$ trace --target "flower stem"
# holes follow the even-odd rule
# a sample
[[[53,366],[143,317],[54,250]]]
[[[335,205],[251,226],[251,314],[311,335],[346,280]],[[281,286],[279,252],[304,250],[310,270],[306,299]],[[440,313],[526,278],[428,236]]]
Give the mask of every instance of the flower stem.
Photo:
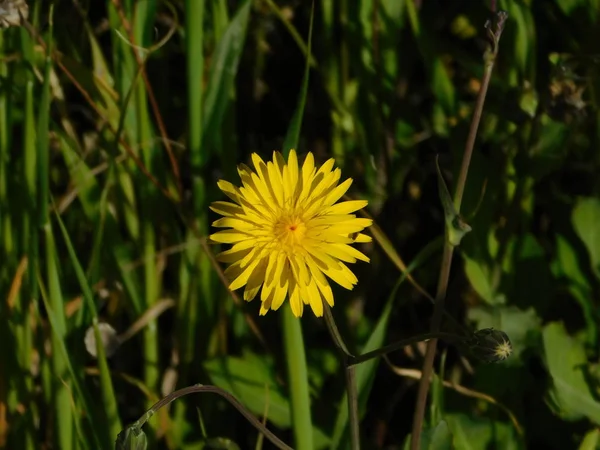
[[[407,338],[385,346],[364,354],[355,357],[351,357],[348,365],[353,366],[400,349],[404,347],[418,342],[436,339],[441,339],[450,342],[462,341],[464,337],[451,333],[436,332],[432,333],[426,333]]]
[[[492,44],[490,49],[484,54],[485,69],[477,99],[465,148],[462,163],[457,182],[454,200],[456,210],[459,214],[468,171],[486,96],[494,65],[498,52],[499,42],[508,14],[502,11],[495,14],[496,21],[494,30],[488,22],[486,26],[487,32]],[[433,370],[433,365],[437,344],[437,339],[431,339],[428,343],[417,396],[417,401],[413,419],[411,442],[411,450],[419,450],[421,434],[430,381]],[[454,246],[446,239],[438,282],[438,286],[430,328],[430,333],[437,333],[440,326],[452,260]]]
[[[293,428],[295,444],[294,448],[298,450],[310,450],[314,448],[308,380],[306,360],[302,329],[300,320],[294,316],[290,306],[286,305],[282,312],[284,341],[284,345],[288,371],[288,387],[290,395]]]

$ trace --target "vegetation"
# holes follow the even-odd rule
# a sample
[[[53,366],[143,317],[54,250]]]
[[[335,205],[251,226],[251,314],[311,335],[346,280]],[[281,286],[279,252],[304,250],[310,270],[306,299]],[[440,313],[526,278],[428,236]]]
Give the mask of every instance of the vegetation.
[[[351,412],[347,406],[346,373],[356,378],[361,448],[408,448],[426,346],[419,336],[436,330],[430,326],[445,241],[445,220],[452,203],[440,185],[454,194],[490,45],[485,25],[499,9],[508,13],[487,95],[459,210],[470,230],[453,250],[440,336],[465,335],[471,340],[440,339],[421,433],[421,449],[600,449],[600,135],[600,0],[495,1],[339,0],[300,0],[48,0],[30,1],[27,20],[19,25],[19,12],[26,13],[24,0],[0,0],[0,413],[0,449],[111,449],[120,431],[138,441],[141,422],[150,449],[274,448],[259,430],[261,422],[282,441],[298,449],[351,448]],[[217,216],[209,203],[225,199],[216,182],[222,178],[238,186],[237,164],[249,164],[254,151],[268,161],[275,149],[285,153],[296,147],[300,160],[311,151],[318,165],[333,156],[344,177],[354,179],[348,198],[367,200],[373,242],[359,247],[371,260],[352,265],[359,282],[352,292],[332,285],[336,303],[330,312],[351,355],[360,355],[408,338],[411,344],[358,364],[341,355],[330,335],[331,323],[306,311],[301,319],[294,318],[288,305],[259,317],[260,302],[244,302],[242,291],[229,292],[222,265],[212,256],[222,249],[207,240]],[[508,360],[491,364],[483,345],[509,336],[514,351]],[[185,387],[187,395],[144,417],[145,411],[167,394]]]

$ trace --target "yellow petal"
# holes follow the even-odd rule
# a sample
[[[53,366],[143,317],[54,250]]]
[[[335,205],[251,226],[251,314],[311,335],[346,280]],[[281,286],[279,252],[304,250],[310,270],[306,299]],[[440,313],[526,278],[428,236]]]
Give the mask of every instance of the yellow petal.
[[[308,185],[313,174],[315,172],[314,159],[312,152],[309,152],[306,157],[303,164],[302,169],[302,173],[303,187]]]
[[[247,231],[252,229],[256,227],[256,224],[243,219],[227,217],[225,217],[217,220],[212,223],[212,226],[218,228],[232,228],[243,231]]]
[[[273,163],[272,161],[267,164],[267,169],[271,183],[271,186],[278,204],[278,205],[283,206],[283,195],[284,197],[283,182],[282,175]]]
[[[316,279],[316,283],[319,290],[323,297],[329,305],[331,307],[335,306],[334,305],[334,299],[332,290],[329,284],[325,278],[322,278],[326,281],[322,284],[319,279]]]
[[[325,243],[320,246],[321,249],[329,255],[342,261],[350,263],[355,263],[357,259],[352,256],[335,245],[345,245],[343,244],[333,244]],[[242,266],[243,268],[243,263]]]
[[[225,180],[218,180],[217,184],[221,191],[227,195],[231,199],[235,202],[239,204],[239,197],[240,195],[239,188],[235,186],[231,183]]]
[[[258,293],[264,281],[264,276],[267,264],[267,258],[262,258],[259,263],[250,276],[246,285],[244,292],[244,301],[250,301],[254,299]]]
[[[222,201],[215,201],[210,205],[210,209],[218,214],[229,217],[233,217],[237,215],[243,215],[244,211],[243,211],[242,207],[233,203]]]
[[[303,303],[300,296],[300,290],[297,284],[294,280],[290,280],[290,305],[293,313],[295,317],[301,317],[303,312]]]
[[[372,225],[372,219],[355,218],[350,220],[346,222],[337,223],[330,228],[330,232],[342,235],[346,235],[362,231],[363,229]]]
[[[213,234],[209,238],[213,241],[219,243],[223,243],[227,244],[232,243],[236,243],[245,240],[252,239],[252,236],[245,233],[234,230],[224,230]]]
[[[336,202],[347,192],[353,181],[350,177],[341,184],[337,186],[327,194],[324,200],[324,205],[328,206],[332,205]]]
[[[361,209],[368,205],[368,201],[364,200],[352,200],[338,203],[327,208],[326,213],[328,215],[342,215],[351,213]]]
[[[249,248],[241,250],[236,250],[235,251],[233,247],[230,249],[222,252],[216,255],[217,261],[227,263],[232,263],[240,260],[250,252]]]
[[[276,283],[272,302],[271,309],[276,310],[282,305],[288,293],[289,280],[287,278],[282,286],[280,283]]]
[[[310,305],[313,312],[317,317],[323,317],[323,301],[316,284],[315,280],[311,278],[311,281],[308,286],[309,300]]]
[[[260,171],[260,167],[265,164],[261,157],[256,153],[255,152],[251,154],[251,158],[255,169],[257,173]]]
[[[295,150],[291,149],[289,153],[288,159],[288,163],[287,163],[289,171],[290,177],[290,181],[291,185],[295,187],[298,182],[298,176],[299,172],[297,155]]]
[[[274,297],[274,293],[271,294],[271,295],[264,300],[262,300],[261,307],[259,313],[262,317],[263,316],[271,309],[272,302]]]
[[[242,269],[242,273],[230,284],[229,289],[232,291],[239,289],[247,283],[252,273],[257,266],[260,262],[260,259],[255,259],[252,263],[245,268]]]
[[[343,244],[339,244],[336,243],[332,244],[328,244],[332,247],[335,247],[341,251],[346,253],[350,256],[356,259],[361,260],[365,262],[370,262],[370,259],[365,255],[361,252],[354,248],[349,245]]]

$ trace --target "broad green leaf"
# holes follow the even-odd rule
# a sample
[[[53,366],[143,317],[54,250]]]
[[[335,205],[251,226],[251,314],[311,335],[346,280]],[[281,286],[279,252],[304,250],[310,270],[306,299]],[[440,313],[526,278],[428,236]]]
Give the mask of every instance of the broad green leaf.
[[[453,440],[451,432],[447,422],[445,420],[441,420],[435,427],[427,428],[422,431],[421,436],[421,450],[453,450]],[[405,450],[409,450],[411,443],[411,434],[405,440],[403,448]]]
[[[585,245],[589,254],[592,267],[596,275],[600,278],[600,200],[596,198],[581,198],[577,203],[572,214],[572,223],[576,232]]]
[[[579,447],[579,450],[596,450],[600,448],[600,429],[596,428],[588,432],[585,436]]]
[[[429,450],[452,450],[452,435],[448,426],[448,423],[444,420],[442,420],[434,427],[423,431],[422,436],[422,448]]]
[[[572,421],[579,420],[586,417],[596,424],[600,424],[600,403],[595,399],[587,382],[584,366],[588,363],[583,345],[568,335],[563,324],[558,322],[552,322],[543,329],[543,339],[546,365],[552,380],[553,385],[549,393],[550,403],[556,414],[565,420]]]
[[[227,357],[210,360],[204,363],[204,367],[214,384],[228,391],[244,404],[250,411],[259,416],[263,415],[268,404],[267,419],[280,428],[289,428],[292,424],[289,401],[282,394],[274,377],[274,370],[264,359],[251,353],[247,353],[242,357]]]
[[[514,428],[509,424],[502,422],[493,421],[485,418],[471,417],[464,414],[450,414],[445,417],[453,436],[453,449],[458,450],[486,450],[490,448],[495,448],[505,450],[515,450],[523,448],[518,439]]]
[[[493,288],[489,271],[483,264],[474,259],[472,259],[465,254],[463,254],[465,273],[475,292],[489,305],[498,305],[504,303],[504,298],[496,294]]]
[[[587,328],[586,335],[589,345],[595,345],[598,334],[598,326],[596,318],[595,306],[592,299],[592,289],[586,276],[581,270],[579,259],[575,250],[566,238],[559,234],[556,235],[555,258],[551,265],[552,271],[554,275],[560,282],[564,282],[570,294],[574,297],[581,307]]]

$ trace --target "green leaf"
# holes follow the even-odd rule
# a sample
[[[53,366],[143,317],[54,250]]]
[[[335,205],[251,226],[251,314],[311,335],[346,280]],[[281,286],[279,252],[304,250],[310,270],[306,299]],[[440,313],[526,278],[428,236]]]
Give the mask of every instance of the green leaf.
[[[584,348],[582,344],[568,335],[562,323],[554,322],[547,325],[543,331],[543,337],[546,365],[553,382],[549,395],[550,402],[556,414],[565,420],[572,421],[579,420],[586,417],[596,424],[600,424],[600,403],[596,401],[587,382],[584,370],[587,360]]]
[[[464,267],[465,273],[472,287],[479,296],[489,305],[499,305],[505,303],[505,300],[503,296],[496,294],[491,281],[491,275],[486,266],[474,259],[472,259],[463,253]]]
[[[472,417],[462,414],[451,414],[445,416],[453,436],[453,448],[456,450],[482,450],[490,448],[496,448],[506,450],[516,450],[522,447],[512,426],[503,422],[498,422],[483,418]]]
[[[552,271],[554,275],[560,282],[564,282],[568,291],[579,304],[581,308],[587,326],[586,335],[588,343],[591,347],[597,342],[598,334],[598,325],[596,317],[595,305],[592,299],[592,289],[587,278],[581,270],[579,259],[576,251],[566,238],[557,233],[556,235],[555,258],[551,265]]]
[[[572,214],[572,223],[578,236],[584,243],[588,251],[592,267],[596,275],[600,278],[600,200],[596,198],[582,198],[577,203]]]
[[[439,167],[438,161],[436,159],[436,164],[438,183],[438,194],[444,210],[445,220],[445,227],[446,237],[449,243],[454,246],[458,246],[465,235],[471,231],[471,227],[466,223],[462,219],[455,208],[453,201]]]
[[[429,450],[452,450],[452,435],[446,421],[442,419],[435,427],[424,430],[422,434],[422,447]]]
[[[600,446],[600,430],[596,428],[588,432],[585,436],[579,447],[579,450],[597,450]]]
[[[453,444],[452,446],[453,439],[448,424],[445,420],[441,420],[436,426],[424,429],[421,434],[421,450],[453,450]],[[411,434],[406,439],[403,448],[406,450],[410,450],[411,440]]]
[[[214,384],[230,392],[242,402],[250,411],[259,416],[263,415],[268,404],[267,419],[280,428],[289,428],[292,424],[289,401],[281,394],[274,376],[274,369],[263,358],[248,352],[242,357],[228,357],[213,359],[204,363],[204,367]]]
[[[291,149],[296,149],[299,142],[300,133],[308,89],[310,70],[310,61],[312,41],[312,35],[314,11],[314,3],[311,12],[308,42],[308,52],[305,64],[305,69],[301,88],[298,99],[298,103],[285,137],[282,150],[284,155],[286,158]]]

